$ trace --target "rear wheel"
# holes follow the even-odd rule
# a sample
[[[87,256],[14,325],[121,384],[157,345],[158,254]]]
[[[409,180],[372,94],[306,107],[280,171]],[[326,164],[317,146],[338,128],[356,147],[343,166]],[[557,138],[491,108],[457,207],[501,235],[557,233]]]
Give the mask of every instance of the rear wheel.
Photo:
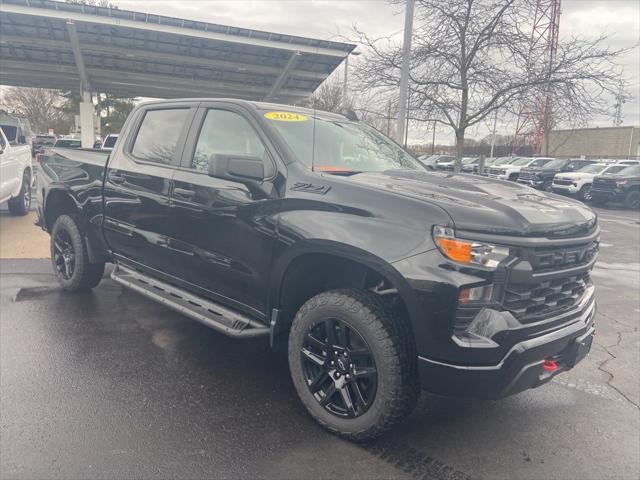
[[[334,290],[317,295],[304,304],[294,319],[289,339],[289,364],[294,385],[302,402],[316,421],[329,431],[355,441],[362,441],[377,437],[401,421],[414,407],[419,395],[415,365],[416,359],[405,330],[398,325],[403,320],[395,317],[373,293],[355,290]]]
[[[99,284],[104,272],[105,263],[90,263],[88,255],[82,221],[77,215],[63,215],[57,218],[51,231],[51,257],[55,274],[60,284],[65,290],[73,292],[90,290]]]
[[[15,216],[23,216],[28,214],[31,204],[31,176],[28,170],[23,173],[21,189],[17,196],[8,202],[8,207],[11,214]]]
[[[628,192],[625,198],[625,206],[630,209],[640,209],[640,192],[639,190],[636,190]]]
[[[591,185],[592,184],[585,184],[581,189],[579,193],[579,198],[583,201],[588,202],[592,200]]]

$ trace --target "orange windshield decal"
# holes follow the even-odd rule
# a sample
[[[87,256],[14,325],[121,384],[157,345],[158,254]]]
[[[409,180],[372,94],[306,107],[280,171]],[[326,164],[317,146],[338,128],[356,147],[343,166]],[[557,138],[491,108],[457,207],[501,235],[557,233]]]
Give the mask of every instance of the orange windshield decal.
[[[314,170],[316,171],[327,172],[351,172],[352,170],[348,168],[336,166],[329,166],[322,165],[318,166],[314,166]]]

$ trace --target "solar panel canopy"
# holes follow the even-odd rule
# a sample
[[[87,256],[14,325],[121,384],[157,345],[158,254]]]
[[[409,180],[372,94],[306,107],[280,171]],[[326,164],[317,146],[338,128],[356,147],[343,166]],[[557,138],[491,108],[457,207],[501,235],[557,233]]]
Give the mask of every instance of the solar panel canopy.
[[[355,47],[355,45],[247,29],[124,10],[43,0],[0,0],[0,84],[68,90],[96,91],[131,97],[175,98],[180,97],[228,97],[291,103],[306,97],[315,90]]]

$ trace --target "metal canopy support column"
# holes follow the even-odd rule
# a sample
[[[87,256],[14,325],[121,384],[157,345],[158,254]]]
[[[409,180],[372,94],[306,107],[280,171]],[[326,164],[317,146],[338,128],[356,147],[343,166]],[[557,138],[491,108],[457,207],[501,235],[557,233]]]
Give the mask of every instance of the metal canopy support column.
[[[93,147],[95,137],[94,130],[94,110],[91,98],[91,88],[89,78],[87,74],[81,50],[75,23],[69,19],[66,24],[69,37],[80,81],[80,90],[81,102],[79,106],[81,144],[83,148],[89,148]]]
[[[406,4],[403,46],[403,51],[400,80],[398,111],[398,116],[396,130],[396,141],[400,144],[405,144],[405,124],[407,116],[408,87],[410,63],[413,22],[415,0],[408,0]]]
[[[290,57],[287,63],[274,83],[268,93],[264,98],[264,100],[271,100],[275,97],[277,93],[284,84],[291,70],[294,68],[297,61],[301,54],[299,51],[295,51]]]

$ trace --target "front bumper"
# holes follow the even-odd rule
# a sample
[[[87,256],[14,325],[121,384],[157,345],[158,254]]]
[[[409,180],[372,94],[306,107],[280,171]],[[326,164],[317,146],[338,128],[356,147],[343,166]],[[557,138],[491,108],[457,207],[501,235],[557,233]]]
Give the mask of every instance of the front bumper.
[[[593,289],[572,314],[576,315],[567,325],[551,332],[516,343],[496,365],[460,365],[443,362],[419,356],[418,367],[422,388],[441,395],[471,397],[490,399],[500,398],[542,385],[561,372],[569,370],[585,357],[590,350],[595,328],[594,321],[596,308]],[[544,367],[545,360],[551,360],[557,364],[555,371],[547,371]]]
[[[577,186],[570,185],[566,185],[552,184],[552,191],[556,193],[571,194],[576,194],[579,190]]]
[[[537,189],[539,189],[543,187],[545,183],[545,180],[534,180],[526,179],[528,180],[520,179],[520,178],[516,181],[519,183],[533,187]]]
[[[507,174],[493,174],[489,173],[488,176],[488,177],[496,179],[507,180],[508,180],[508,178]]]
[[[593,199],[597,201],[597,200],[614,202],[623,202],[625,198],[625,192],[617,189],[613,190],[599,190],[592,187],[591,194]]]

